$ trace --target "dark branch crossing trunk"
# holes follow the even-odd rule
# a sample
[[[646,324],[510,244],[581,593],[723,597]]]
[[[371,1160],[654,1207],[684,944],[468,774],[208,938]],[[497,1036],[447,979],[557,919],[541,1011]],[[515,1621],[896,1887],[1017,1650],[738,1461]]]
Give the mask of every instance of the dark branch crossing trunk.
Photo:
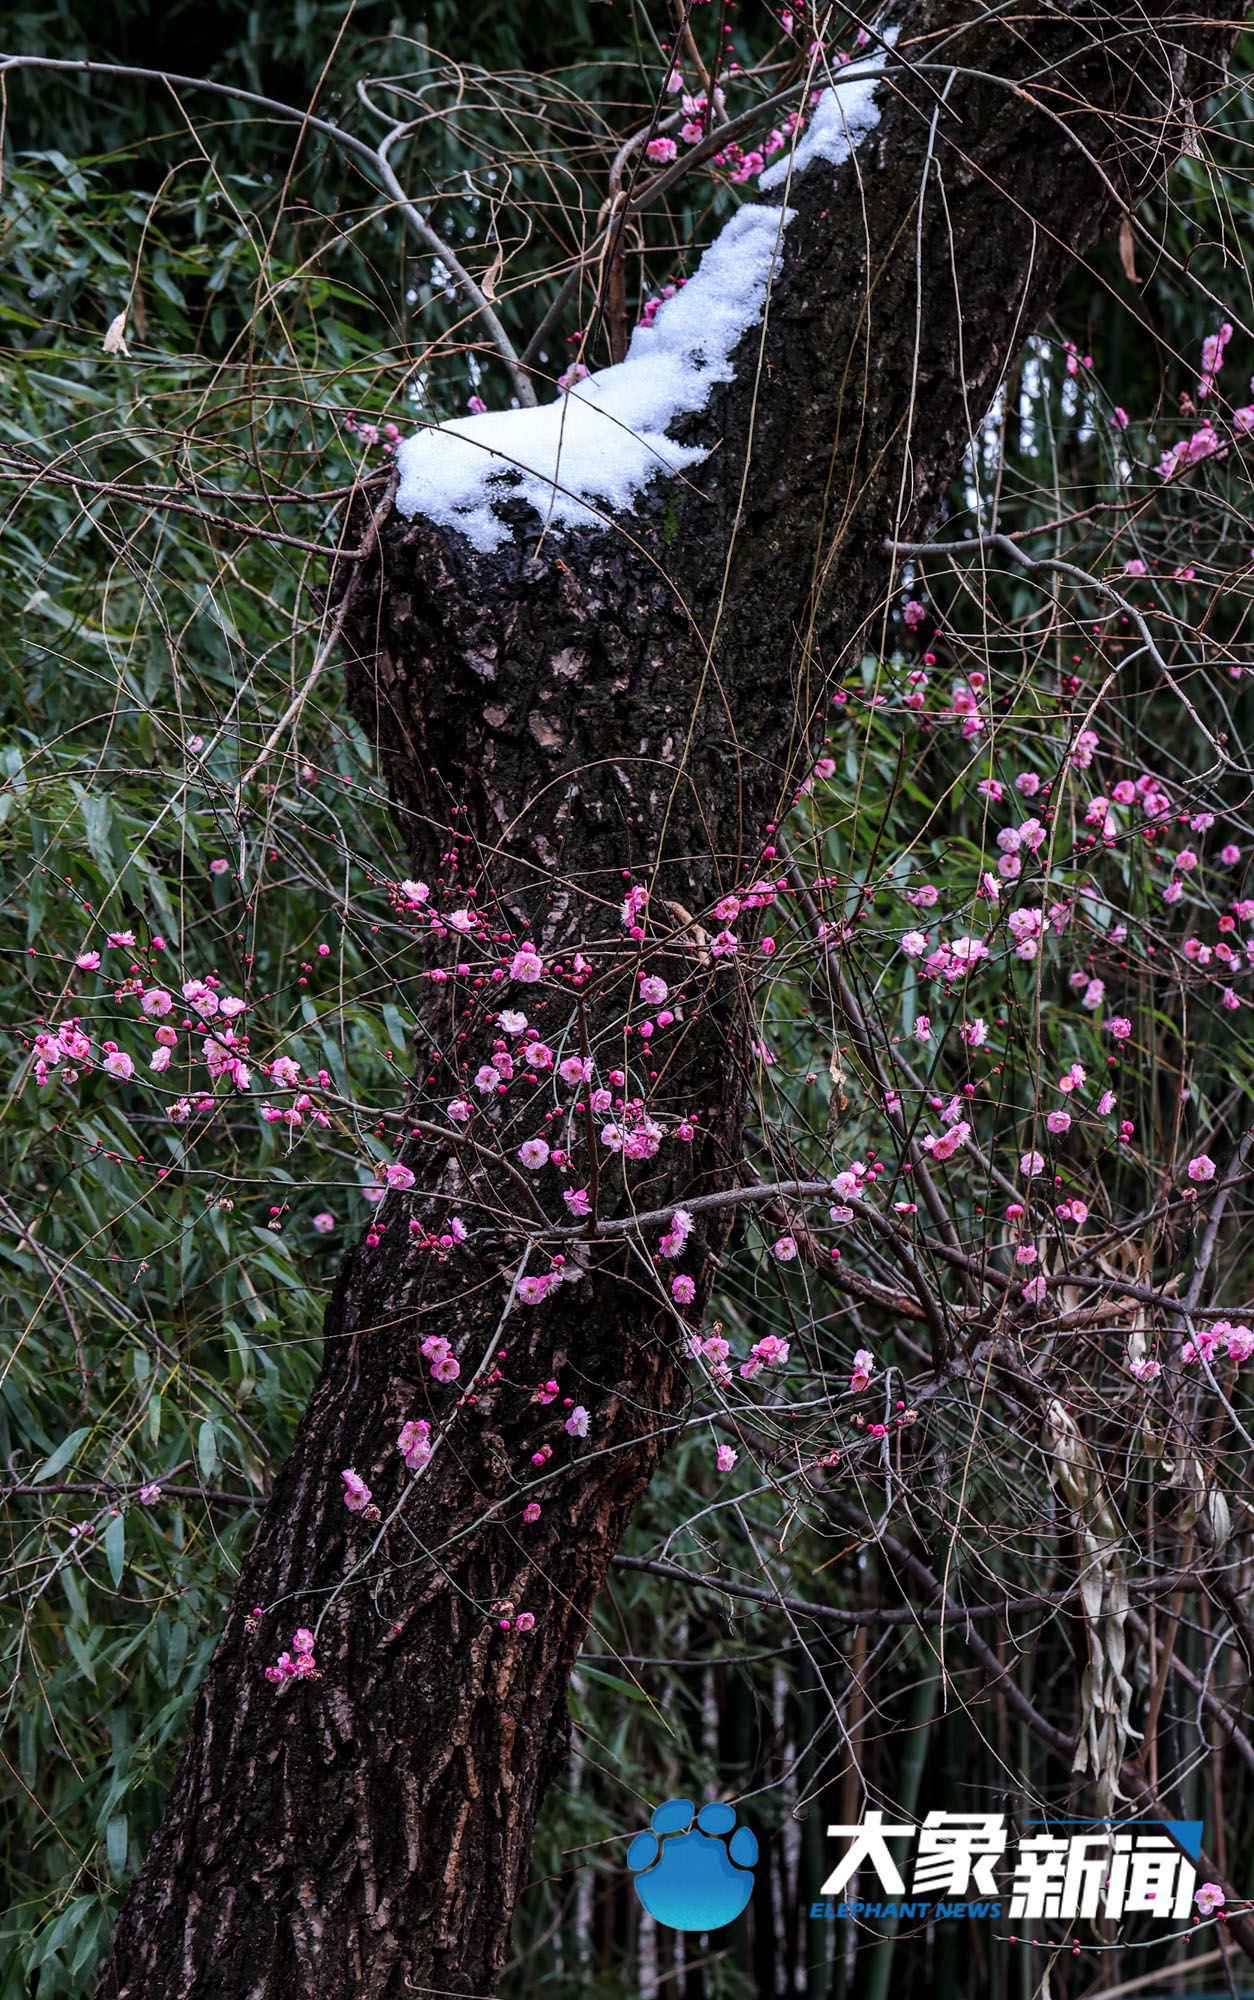
[[[521,499],[504,501],[512,539],[490,556],[422,518],[389,518],[346,620],[348,700],[376,737],[418,870],[435,883],[457,832],[462,873],[501,932],[533,939],[557,974],[542,987],[434,983],[418,1051],[414,1112],[430,1119],[492,1055],[494,1007],[519,1005],[551,1043],[565,1031],[643,1081],[664,1122],[692,1113],[697,1136],[601,1176],[600,1215],[663,1207],[736,1180],[752,1051],[739,971],[693,954],[688,920],[749,873],[780,874],[769,840],[806,770],[837,678],[882,613],[896,574],[885,542],[925,534],[1022,340],[1055,298],[1072,262],[1160,179],[1179,147],[1190,104],[1218,82],[1235,4],[1201,19],[1173,4],[1113,15],[1077,4],[999,23],[944,0],[905,26],[874,130],[839,167],[817,160],[794,179],[767,318],[740,340],[733,374],[681,434],[710,452],[685,478],[656,480],[630,516],[600,530],[549,534]],[[598,1592],[633,1508],[691,1405],[682,1323],[652,1265],[653,1240],[560,1246],[580,1273],[537,1310],[501,1313],[536,1219],[516,1180],[460,1137],[415,1139],[406,1154],[418,1186],[386,1199],[382,1241],[347,1253],[327,1315],[324,1368],[251,1550],[196,1706],[166,1813],[117,1928],[105,1994],[133,2000],[355,2000],[420,1992],[489,1994],[502,1966],[540,1804],[567,1751],[567,1684]],[[356,1467],[388,1520],[410,1479],[395,1446],[401,1423],[421,1415],[439,1440],[431,1463],[371,1556],[380,1525],[344,1509],[340,1468]],[[657,972],[688,993],[684,1021],[654,1053],[622,1029],[638,970]],[[704,1214],[682,1262],[698,1287],[681,1318],[698,1325],[728,1224]],[[270,1686],[262,1669],[318,1616],[318,1679]],[[623,878],[650,888],[650,922],[634,970],[623,958]],[[409,1219],[438,1235],[455,1210],[473,1226],[472,1242],[442,1263],[416,1245]],[[462,1379],[439,1388],[417,1351],[430,1332],[451,1341]],[[553,1167],[527,1179],[549,1216],[566,1221]],[[540,1125],[509,1103],[506,1155]],[[566,1435],[567,1396],[591,1413],[586,1440]],[[502,1605],[534,1614],[534,1630],[501,1629]],[[460,1400],[500,1329],[473,1403]],[[581,948],[593,968],[576,992],[570,974]],[[562,1386],[556,1402],[532,1401],[549,1377]],[[843,955],[856,975],[856,927]]]

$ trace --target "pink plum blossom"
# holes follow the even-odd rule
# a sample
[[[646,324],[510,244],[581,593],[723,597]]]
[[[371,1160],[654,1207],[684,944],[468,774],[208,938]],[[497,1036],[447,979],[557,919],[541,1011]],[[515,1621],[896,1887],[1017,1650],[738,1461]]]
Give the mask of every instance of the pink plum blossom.
[[[525,945],[515,953],[510,965],[510,977],[521,983],[536,983],[542,978],[544,969],[541,957],[531,945]]]
[[[403,1426],[398,1439],[398,1449],[407,1467],[416,1473],[425,1466],[431,1456],[430,1425],[426,1419],[408,1420]]]

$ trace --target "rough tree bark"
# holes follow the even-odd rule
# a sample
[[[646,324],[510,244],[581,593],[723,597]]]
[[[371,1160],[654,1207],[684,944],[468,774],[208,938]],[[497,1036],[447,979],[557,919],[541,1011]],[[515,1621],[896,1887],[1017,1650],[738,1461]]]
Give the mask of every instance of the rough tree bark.
[[[1084,251],[1166,171],[1194,101],[1214,87],[1242,7],[1225,0],[1204,21],[1175,0],[1109,13],[1075,0],[997,21],[956,0],[935,0],[906,21],[876,130],[842,166],[817,161],[796,179],[769,311],[689,432],[711,452],[693,475],[659,482],[616,530],[549,535],[521,501],[506,502],[512,542],[489,557],[421,519],[390,518],[346,624],[348,699],[376,735],[417,866],[434,882],[457,830],[462,873],[505,932],[528,932],[565,971],[581,945],[595,968],[581,992],[588,1036],[600,1044],[629,999],[618,914],[625,870],[652,889],[651,910],[699,911],[757,863],[804,766],[836,675],[893,587],[886,538],[926,532],[1014,353]],[[378,1247],[348,1252],[327,1313],[324,1368],[236,1589],[160,1828],[118,1924],[104,1994],[132,1999],[296,2000],[493,1990],[545,1789],[565,1757],[567,1684],[597,1593],[630,1514],[687,1408],[677,1323],[628,1243],[588,1243],[583,1274],[535,1313],[510,1317],[474,1407],[457,1402],[493,1335],[534,1216],[515,1183],[464,1144],[430,1139],[406,1154],[419,1178]],[[748,1052],[734,974],[713,974],[659,1067],[661,1104],[699,1115],[696,1140],[602,1181],[601,1215],[653,1208],[727,1184],[740,1156]],[[417,1072],[424,1095],[449,1095],[492,1051],[492,996],[457,981],[434,987]],[[388,1516],[408,1479],[394,1445],[401,1421],[426,1412],[442,1442],[368,1569],[335,1593],[376,1532],[342,1506],[340,1468],[356,1466]],[[262,1667],[322,1610],[318,1680],[271,1688]],[[454,1203],[478,1220],[472,1245],[443,1265],[412,1246],[408,1214],[439,1230]],[[461,1359],[462,1383],[438,1390],[416,1352],[428,1332],[444,1333]],[[552,1375],[592,1413],[586,1442],[566,1438],[563,1404],[535,1405],[531,1389]],[[555,1446],[541,1520],[524,1528],[520,1489],[542,1440]],[[722,1226],[706,1217],[684,1268],[699,1272],[695,1321],[712,1285]],[[662,936],[642,947],[649,968],[688,977],[693,960]],[[556,979],[532,1021],[562,1029],[576,1008]],[[493,1611],[505,1599],[536,1614],[533,1632],[502,1631]],[[546,1171],[533,1186],[560,1221],[557,1179]]]

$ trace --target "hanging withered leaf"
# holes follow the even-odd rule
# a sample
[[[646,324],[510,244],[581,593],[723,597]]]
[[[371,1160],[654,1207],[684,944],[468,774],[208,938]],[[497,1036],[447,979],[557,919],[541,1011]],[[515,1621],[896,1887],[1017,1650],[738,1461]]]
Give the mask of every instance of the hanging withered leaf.
[[[846,1077],[840,1065],[838,1052],[834,1051],[829,1061],[829,1075],[831,1086],[826,1125],[826,1130],[829,1135],[835,1128],[840,1118],[848,1108],[849,1100],[846,1088]]]
[[[1121,219],[1118,238],[1120,258],[1125,275],[1131,284],[1140,284],[1135,265],[1135,243],[1129,215],[1125,212]]]

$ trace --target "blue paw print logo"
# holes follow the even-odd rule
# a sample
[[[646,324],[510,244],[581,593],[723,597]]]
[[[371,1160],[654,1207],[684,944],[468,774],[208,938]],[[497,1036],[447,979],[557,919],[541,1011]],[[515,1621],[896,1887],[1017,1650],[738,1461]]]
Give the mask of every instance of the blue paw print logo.
[[[752,1869],[758,1858],[758,1845],[752,1830],[737,1826],[734,1808],[718,1801],[705,1804],[698,1813],[691,1800],[670,1799],[653,1811],[650,1831],[639,1832],[628,1850],[627,1865],[635,1874],[635,1889],[645,1909],[658,1921],[674,1929],[701,1932],[716,1930],[737,1918],[747,1906],[753,1889]]]

